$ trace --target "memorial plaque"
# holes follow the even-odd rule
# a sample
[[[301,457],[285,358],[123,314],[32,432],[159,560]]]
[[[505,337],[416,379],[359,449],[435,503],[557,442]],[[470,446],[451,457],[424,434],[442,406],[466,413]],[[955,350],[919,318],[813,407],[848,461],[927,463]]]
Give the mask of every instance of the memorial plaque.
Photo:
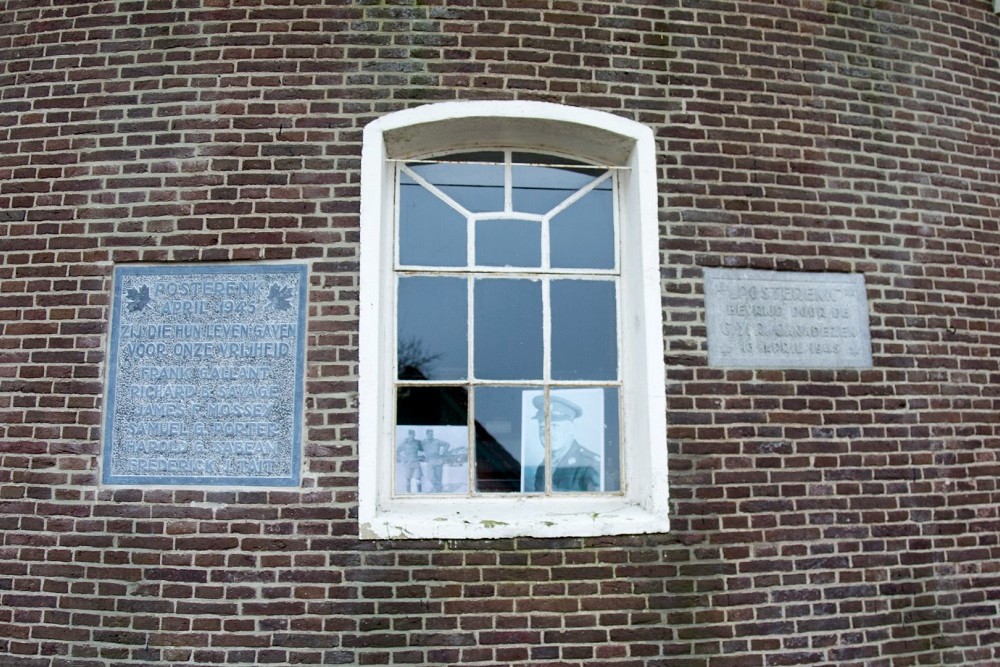
[[[123,266],[115,268],[104,435],[103,482],[109,484],[294,486],[299,483],[307,272],[305,265],[250,265]]]
[[[704,272],[709,361],[711,367],[758,368],[871,368],[872,362],[867,300],[863,275],[857,274],[800,273],[706,268]]]

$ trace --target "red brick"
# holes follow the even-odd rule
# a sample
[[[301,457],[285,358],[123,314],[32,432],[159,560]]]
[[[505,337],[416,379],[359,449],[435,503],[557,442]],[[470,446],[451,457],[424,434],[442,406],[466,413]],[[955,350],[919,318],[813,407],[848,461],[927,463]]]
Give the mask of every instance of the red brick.
[[[988,57],[996,39],[996,18],[983,3],[746,2],[677,7],[659,1],[475,0],[465,3],[303,3],[288,7],[228,5],[186,9],[137,0],[123,4],[24,3],[0,11],[0,56],[7,65],[0,112],[0,486],[2,655],[31,664],[192,662],[226,664],[612,664],[616,665],[989,664],[995,660],[997,485],[1000,281],[996,161],[999,89]],[[369,543],[356,540],[356,364],[360,127],[386,112],[435,99],[539,99],[608,110],[649,125],[657,135],[668,408],[672,534],[597,539]],[[312,286],[304,487],[274,492],[99,488],[104,357],[112,263],[229,261],[303,259],[326,283]],[[876,368],[864,371],[728,370],[707,368],[701,271],[706,265],[866,274]]]

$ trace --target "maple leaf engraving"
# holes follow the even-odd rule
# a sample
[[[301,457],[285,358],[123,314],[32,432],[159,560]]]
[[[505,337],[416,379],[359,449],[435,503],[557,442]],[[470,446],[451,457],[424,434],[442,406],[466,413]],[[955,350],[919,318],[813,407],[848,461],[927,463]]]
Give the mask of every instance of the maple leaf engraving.
[[[150,302],[149,286],[143,285],[138,288],[130,288],[126,290],[127,310],[130,312],[141,312]]]
[[[291,309],[292,290],[289,286],[281,287],[276,284],[271,286],[268,297],[269,302],[272,307],[277,310],[282,311]]]

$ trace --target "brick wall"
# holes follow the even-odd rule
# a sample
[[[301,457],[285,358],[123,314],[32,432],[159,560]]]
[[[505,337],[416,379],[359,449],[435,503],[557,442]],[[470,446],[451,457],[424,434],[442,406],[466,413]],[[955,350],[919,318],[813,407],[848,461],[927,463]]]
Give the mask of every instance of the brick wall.
[[[0,15],[0,665],[303,664],[659,665],[696,666],[1000,664],[1000,317],[1000,21],[987,0],[440,0],[158,1],[85,2],[5,0]],[[470,98],[534,99],[601,109],[649,124],[658,133],[673,533],[601,539],[371,542],[356,539],[357,216],[361,128],[383,113],[429,101]],[[282,491],[102,488],[98,482],[101,410],[111,271],[115,263],[293,259],[311,262],[303,487]],[[701,269],[708,266],[865,273],[868,286],[875,367],[864,371],[750,371],[707,368]]]

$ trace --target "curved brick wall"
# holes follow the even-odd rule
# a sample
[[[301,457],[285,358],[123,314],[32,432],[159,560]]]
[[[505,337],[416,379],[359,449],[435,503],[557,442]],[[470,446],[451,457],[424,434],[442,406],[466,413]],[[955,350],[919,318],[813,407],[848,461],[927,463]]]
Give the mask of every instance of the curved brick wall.
[[[68,2],[9,0],[0,5],[0,659],[3,665],[298,664],[667,665],[668,666],[1000,664],[1000,464],[1000,68],[1000,21],[987,0],[752,0],[323,2]],[[472,98],[545,100],[605,110],[648,124],[658,135],[673,533],[658,536],[553,540],[373,542],[356,539],[356,376],[360,129],[386,112],[429,101]],[[291,259],[311,262],[303,484],[290,491],[104,489],[98,483],[102,391],[112,266],[119,263]],[[865,273],[875,366],[865,371],[726,371],[707,367],[702,267],[729,267]]]

